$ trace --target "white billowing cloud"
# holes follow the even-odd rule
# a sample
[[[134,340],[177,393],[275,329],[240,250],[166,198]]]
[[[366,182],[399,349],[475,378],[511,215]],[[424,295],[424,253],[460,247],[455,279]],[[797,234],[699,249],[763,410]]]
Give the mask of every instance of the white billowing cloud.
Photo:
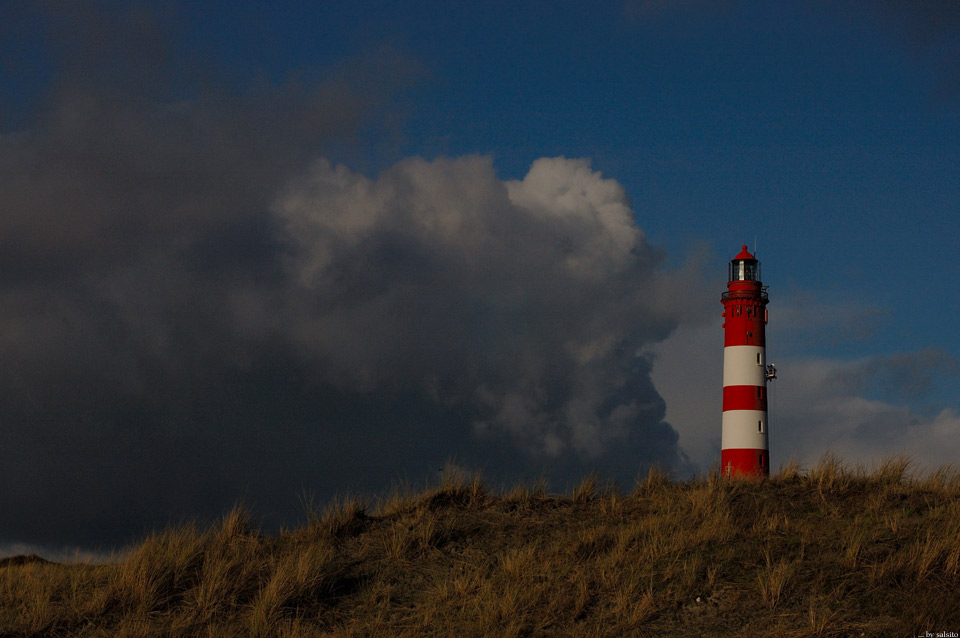
[[[577,249],[566,256],[565,264],[570,273],[588,279],[600,280],[629,266],[629,261],[641,257],[633,249],[644,242],[644,235],[636,224],[623,187],[616,181],[602,178],[599,173],[592,170],[587,160],[570,160],[563,158],[541,158],[534,162],[527,176],[521,181],[511,181],[506,183],[511,203],[551,225],[559,228],[561,233],[579,235],[584,241]]]
[[[845,463],[869,465],[894,455],[905,454],[911,457],[920,469],[929,469],[956,462],[960,455],[960,418],[953,407],[941,407],[932,414],[913,401],[904,401],[905,396],[890,384],[897,385],[918,400],[930,376],[951,367],[952,358],[934,349],[848,361],[837,361],[814,358],[789,361],[790,383],[776,382],[771,430],[779,423],[779,435],[775,439],[782,455],[793,457],[803,464],[809,465],[826,452],[832,452]]]
[[[288,188],[273,208],[285,225],[290,248],[288,265],[298,279],[295,339],[331,372],[331,380],[350,390],[370,391],[387,388],[425,392],[438,402],[468,410],[474,432],[486,437],[506,437],[528,449],[551,456],[569,452],[588,457],[607,451],[614,442],[647,441],[651,449],[674,448],[675,434],[663,421],[663,404],[649,380],[647,360],[636,356],[641,347],[663,339],[677,323],[676,313],[665,300],[667,279],[659,269],[659,254],[646,243],[621,185],[591,169],[588,161],[553,158],[536,160],[524,180],[504,182],[497,178],[489,157],[455,159],[405,159],[373,179],[321,160]]]

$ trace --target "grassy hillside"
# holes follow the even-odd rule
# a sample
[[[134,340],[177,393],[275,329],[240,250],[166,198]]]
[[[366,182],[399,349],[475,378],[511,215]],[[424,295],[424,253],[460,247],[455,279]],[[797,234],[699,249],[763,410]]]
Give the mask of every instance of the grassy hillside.
[[[479,480],[451,476],[436,488],[417,494],[396,494],[367,505],[355,499],[313,514],[305,527],[276,535],[259,535],[243,511],[234,511],[215,529],[179,528],[156,533],[113,565],[63,565],[33,561],[7,561],[0,569],[0,633],[5,636],[880,636],[912,636],[929,632],[960,632],[960,473],[943,471],[919,480],[906,474],[907,463],[896,460],[870,472],[846,470],[830,459],[805,473],[790,468],[768,481],[728,481],[713,477],[677,483],[654,471],[626,494],[588,479],[568,495],[554,496],[531,486],[493,494]]]

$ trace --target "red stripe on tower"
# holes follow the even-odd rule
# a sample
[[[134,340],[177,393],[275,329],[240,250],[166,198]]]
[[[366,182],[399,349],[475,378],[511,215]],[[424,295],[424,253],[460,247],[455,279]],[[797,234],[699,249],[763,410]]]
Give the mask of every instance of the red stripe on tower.
[[[744,245],[742,251],[729,263],[727,291],[722,296],[724,323],[724,356],[721,472],[726,476],[769,476],[768,436],[766,382],[775,377],[774,367],[767,365],[765,355],[765,326],[767,322],[767,290],[760,280],[760,264]]]

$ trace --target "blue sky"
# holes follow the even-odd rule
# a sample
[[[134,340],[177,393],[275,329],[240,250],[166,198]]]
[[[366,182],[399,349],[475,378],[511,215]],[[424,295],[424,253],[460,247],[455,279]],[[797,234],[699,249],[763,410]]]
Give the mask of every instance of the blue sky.
[[[909,453],[920,470],[953,461],[960,452],[958,401],[957,203],[960,199],[960,11],[950,2],[800,3],[625,0],[604,3],[258,2],[8,2],[0,12],[0,227],[0,346],[6,370],[0,381],[0,413],[11,434],[0,504],[17,517],[0,520],[3,547],[112,545],[178,517],[212,518],[244,497],[272,524],[296,520],[300,490],[325,499],[345,491],[376,493],[397,479],[430,480],[447,460],[505,482],[549,474],[560,488],[590,470],[625,484],[655,462],[683,476],[708,470],[719,455],[722,344],[720,305],[728,261],[744,243],[756,248],[771,297],[768,354],[781,371],[771,390],[771,464],[815,462],[826,451],[853,465]],[[65,497],[76,505],[50,518]]]

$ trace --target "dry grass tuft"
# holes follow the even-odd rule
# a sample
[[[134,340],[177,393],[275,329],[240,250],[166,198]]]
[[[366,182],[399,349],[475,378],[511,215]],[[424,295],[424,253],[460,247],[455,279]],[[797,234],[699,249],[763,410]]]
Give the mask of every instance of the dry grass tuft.
[[[638,477],[635,487],[634,494],[640,496],[654,494],[664,489],[671,481],[669,475],[658,466],[651,467],[646,476],[642,478]]]
[[[872,481],[885,485],[891,485],[896,486],[908,481],[912,478],[909,474],[908,470],[913,464],[912,460],[908,457],[904,456],[898,456],[884,461],[877,466],[872,472],[866,474]]]
[[[595,500],[600,493],[601,488],[599,479],[594,474],[590,474],[583,479],[573,490],[571,494],[571,498],[574,503],[582,504],[586,504]]]
[[[789,483],[797,481],[801,478],[801,473],[799,464],[796,460],[791,459],[770,479],[778,483]]]

